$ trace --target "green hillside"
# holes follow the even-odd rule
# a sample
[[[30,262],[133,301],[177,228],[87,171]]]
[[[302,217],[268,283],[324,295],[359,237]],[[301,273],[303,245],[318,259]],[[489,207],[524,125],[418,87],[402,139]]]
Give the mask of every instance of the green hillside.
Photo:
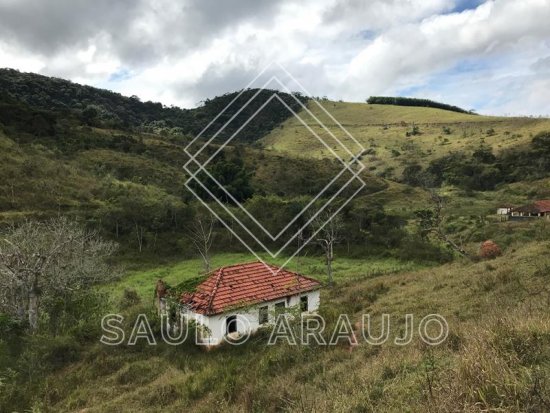
[[[520,147],[529,143],[534,135],[542,131],[550,130],[550,120],[533,118],[510,118],[472,115],[431,108],[323,101],[319,103],[365,148],[363,160],[366,167],[375,174],[382,174],[388,177],[399,178],[405,166],[415,163],[426,165],[431,161],[455,151],[473,151],[481,145],[489,146],[497,153],[507,149]],[[266,136],[262,141],[265,148],[297,156],[323,158],[331,156],[330,152],[298,119],[290,118]],[[348,155],[332,137],[331,133],[355,154],[360,153],[361,149],[315,102],[309,102],[307,106],[312,115],[304,111],[299,113],[303,121],[340,156]],[[330,132],[318,125],[316,117]],[[417,134],[412,135],[415,125],[418,129]]]
[[[333,208],[342,206],[333,264],[335,286],[327,286],[327,258],[317,238],[289,263],[289,268],[322,281],[321,311],[330,333],[340,314],[348,314],[357,334],[361,313],[371,313],[378,333],[382,312],[392,315],[392,335],[404,335],[404,314],[413,313],[417,323],[426,314],[439,313],[450,323],[448,340],[433,348],[415,338],[410,345],[361,345],[311,346],[265,345],[270,331],[262,331],[241,347],[225,345],[207,352],[190,343],[177,347],[161,344],[111,347],[99,344],[102,317],[108,313],[122,313],[127,336],[138,314],[149,314],[155,336],[160,341],[159,321],[152,302],[154,285],[160,277],[173,286],[204,274],[203,263],[190,236],[193,226],[210,215],[186,187],[186,147],[219,110],[236,98],[239,104],[259,91],[237,92],[206,100],[199,108],[189,110],[165,106],[62,80],[0,69],[0,239],[9,243],[10,227],[65,215],[120,247],[109,261],[116,279],[40,301],[41,318],[33,335],[0,295],[0,411],[64,412],[211,411],[248,412],[547,412],[550,405],[550,321],[548,317],[550,262],[550,220],[501,221],[495,213],[500,204],[520,205],[538,199],[550,199],[550,119],[492,117],[424,107],[321,101],[329,116],[313,101],[296,94],[313,114],[302,111],[292,95],[283,95],[298,112],[305,125],[275,104],[268,107],[227,146],[220,145],[261,103],[253,103],[219,138],[205,146],[198,159],[212,158],[207,170],[256,218],[272,232],[284,228],[339,172],[343,172],[312,206],[321,207],[353,176],[332,153],[349,162],[357,153],[367,169],[359,175],[367,185],[350,203],[345,202],[359,185],[355,180],[335,200]],[[223,225],[213,224],[212,267],[256,260]],[[233,212],[248,225],[254,225],[234,201],[201,171],[190,187],[225,219]],[[480,243],[490,239],[498,245],[503,255],[489,261],[480,255]],[[233,108],[213,123],[219,128],[239,109]],[[191,150],[199,149],[215,130],[196,140]],[[302,215],[289,229],[297,232],[309,215]],[[286,251],[271,262],[282,265],[293,251]],[[339,128],[336,119],[361,145]],[[217,194],[219,203],[207,196],[208,191]],[[315,235],[308,226],[301,236]],[[310,127],[328,147],[308,131]]]
[[[351,348],[344,340],[337,346],[266,346],[262,335],[239,347],[226,346],[209,352],[201,351],[191,346],[175,347],[162,344],[152,347],[146,345],[115,347],[67,342],[60,338],[41,343],[44,352],[39,359],[40,370],[53,371],[44,386],[32,380],[35,391],[33,407],[42,411],[71,412],[75,411],[100,412],[214,411],[354,412],[358,411],[397,412],[453,411],[458,406],[465,411],[545,412],[550,393],[546,379],[550,374],[550,336],[546,289],[548,274],[550,244],[546,241],[517,245],[502,257],[488,263],[454,263],[435,268],[355,279],[323,291],[321,313],[328,320],[327,329],[329,333],[341,311],[349,314],[355,324],[364,310],[371,314],[378,329],[382,312],[391,315],[392,336],[388,343],[378,346],[363,344]],[[434,347],[425,346],[416,335],[411,345],[403,347],[393,344],[394,334],[402,333],[404,326],[402,316],[412,312],[418,319],[430,313],[441,313],[448,320],[451,332],[445,345]],[[149,298],[124,313],[132,321],[137,313],[150,311]],[[28,398],[18,388],[7,386],[4,395],[20,402]],[[37,374],[36,361],[28,351],[20,362]],[[132,324],[129,320],[126,327],[128,335]],[[56,352],[63,351],[65,356],[59,357]]]
[[[128,97],[106,90],[78,84],[62,79],[49,77],[31,73],[24,73],[11,69],[0,69],[0,121],[6,125],[26,117],[25,112],[19,105],[32,108],[37,111],[36,115],[26,118],[31,121],[27,128],[35,127],[41,130],[41,134],[54,132],[54,123],[50,112],[69,114],[84,124],[91,126],[139,131],[178,137],[182,135],[211,137],[219,131],[219,140],[227,139],[254,114],[254,118],[238,133],[238,141],[253,142],[275,127],[291,115],[284,105],[276,99],[269,101],[262,110],[258,110],[275,91],[252,89],[237,91],[205,100],[202,105],[194,109],[183,109],[173,106],[168,107],[159,102],[143,102],[136,96]],[[299,94],[292,95],[279,92],[279,97],[292,109],[296,111],[301,107],[298,101],[307,102],[307,98]]]

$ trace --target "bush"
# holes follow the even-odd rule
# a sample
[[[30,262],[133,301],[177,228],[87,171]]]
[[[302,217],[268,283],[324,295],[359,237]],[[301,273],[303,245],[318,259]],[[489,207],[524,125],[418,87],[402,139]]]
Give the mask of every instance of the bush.
[[[88,290],[84,291],[75,291],[70,294],[59,297],[49,297],[44,299],[44,313],[42,318],[40,327],[42,332],[46,332],[55,336],[66,335],[70,335],[80,342],[97,340],[100,335],[100,321],[110,307],[108,297],[106,293],[93,290]]]
[[[500,248],[495,242],[491,240],[486,240],[488,241],[483,242],[480,249],[480,257],[486,259],[493,259],[501,255],[502,253],[501,249]]]
[[[411,260],[419,262],[434,262],[443,263],[452,261],[453,255],[449,249],[434,244],[418,236],[410,236],[403,240],[397,255],[398,258],[404,260]]]
[[[132,307],[141,303],[141,299],[136,290],[131,288],[125,288],[120,301],[119,306],[122,309],[126,309]]]
[[[3,339],[12,335],[16,335],[22,332],[24,327],[20,321],[13,318],[6,314],[0,312],[0,337]]]

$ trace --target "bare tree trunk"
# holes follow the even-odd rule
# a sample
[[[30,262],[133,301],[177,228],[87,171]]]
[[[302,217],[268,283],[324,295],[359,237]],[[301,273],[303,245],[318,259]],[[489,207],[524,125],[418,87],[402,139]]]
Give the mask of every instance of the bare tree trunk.
[[[326,262],[327,268],[327,273],[329,287],[333,285],[333,279],[332,264],[332,260],[329,260],[327,257],[327,264]]]
[[[303,238],[303,231],[300,231],[297,237],[298,248],[298,252],[296,256],[296,262],[297,272],[300,273],[301,265],[302,250]]]
[[[23,286],[19,286],[16,290],[14,296],[16,308],[16,315],[18,320],[23,321],[25,317],[27,307],[26,304],[27,298],[27,294],[25,293],[25,289]]]
[[[213,228],[214,222],[211,217],[206,223],[201,219],[197,220],[192,228],[191,228],[189,236],[203,260],[203,264],[205,273],[209,273],[211,269],[209,252],[213,241]]]
[[[135,223],[137,239],[138,241],[139,252],[141,253],[142,252],[143,242],[143,229],[136,223]]]
[[[333,253],[333,245],[331,242],[327,247],[327,254],[326,261],[327,269],[328,283],[330,287],[334,284],[333,279],[332,262],[334,258]]]
[[[36,332],[38,327],[38,296],[37,291],[34,285],[29,292],[28,301],[28,316],[29,326],[32,333]]]
[[[341,217],[336,216],[332,216],[329,212],[315,220],[315,224],[317,228],[320,228],[319,232],[320,236],[318,240],[325,254],[327,271],[328,285],[332,287],[334,283],[332,263],[334,259],[334,244],[340,241],[339,233],[342,227]]]
[[[210,257],[208,251],[207,249],[203,257],[203,262],[205,273],[209,273],[211,268],[210,263]]]
[[[472,257],[461,247],[456,243],[449,238],[448,236],[443,233],[439,233],[438,235],[441,240],[448,244],[451,248],[457,252],[462,256],[466,258],[472,259]]]

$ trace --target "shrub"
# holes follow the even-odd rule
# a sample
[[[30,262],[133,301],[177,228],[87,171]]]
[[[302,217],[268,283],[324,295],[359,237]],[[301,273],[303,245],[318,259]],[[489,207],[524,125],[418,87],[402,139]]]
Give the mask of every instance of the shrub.
[[[126,309],[134,306],[141,303],[141,299],[136,290],[131,288],[125,288],[121,298],[120,304],[119,304],[121,309]]]
[[[502,252],[500,248],[495,242],[491,240],[486,240],[488,241],[483,242],[480,249],[480,256],[485,259],[493,259],[501,255],[503,253]]]

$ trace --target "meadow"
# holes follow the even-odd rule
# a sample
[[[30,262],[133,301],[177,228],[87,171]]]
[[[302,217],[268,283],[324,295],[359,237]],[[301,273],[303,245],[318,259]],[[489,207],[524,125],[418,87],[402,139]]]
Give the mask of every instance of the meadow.
[[[547,285],[550,274],[550,242],[515,244],[503,256],[492,261],[475,263],[460,261],[435,267],[383,275],[377,277],[338,283],[336,287],[323,289],[320,314],[326,318],[328,332],[340,313],[347,313],[355,324],[361,313],[370,313],[378,327],[381,313],[389,313],[392,321],[392,338],[403,333],[404,314],[413,313],[417,318],[434,312],[443,315],[449,324],[449,335],[444,344],[434,347],[428,346],[416,338],[407,346],[396,346],[391,340],[380,346],[361,344],[352,347],[344,340],[334,347],[312,346],[266,345],[267,337],[261,332],[241,347],[223,346],[207,353],[192,346],[174,347],[161,344],[151,347],[139,342],[137,346],[109,347],[95,344],[78,353],[71,363],[50,376],[34,403],[34,411],[143,412],[173,411],[187,409],[200,412],[220,411],[304,412],[390,412],[463,411],[544,412],[550,404],[550,320],[547,310],[550,298]],[[145,300],[124,312],[129,319],[151,306]],[[40,363],[51,362],[51,355]]]
[[[474,150],[483,144],[489,146],[497,153],[505,149],[525,145],[539,132],[550,129],[550,120],[543,118],[517,118],[486,116],[458,113],[439,109],[416,107],[401,107],[373,104],[324,101],[319,103],[332,117],[328,116],[315,102],[310,102],[307,107],[310,113],[303,111],[299,113],[304,123],[295,118],[289,118],[260,141],[265,149],[297,157],[311,157],[328,159],[334,156],[331,151],[346,159],[361,152],[364,148],[362,160],[368,171],[374,174],[385,173],[386,177],[399,177],[405,165],[415,163],[426,165],[431,161],[453,152]],[[338,121],[352,137],[351,137],[336,124],[334,118]],[[328,145],[323,145],[311,131]],[[318,120],[327,128],[319,126]],[[418,128],[417,133],[413,132],[414,127]],[[342,147],[348,147],[349,153]],[[334,138],[341,142],[342,146]]]
[[[66,216],[120,246],[110,260],[119,278],[104,285],[52,295],[43,301],[39,328],[32,335],[10,306],[0,308],[0,412],[163,412],[167,411],[292,412],[550,412],[550,253],[550,221],[501,222],[495,211],[502,204],[522,205],[535,199],[550,199],[549,144],[550,119],[491,117],[430,108],[321,101],[334,120],[310,100],[307,104],[312,114],[299,112],[305,126],[280,108],[270,108],[220,155],[211,167],[234,189],[240,189],[244,203],[269,230],[283,227],[341,168],[331,152],[347,160],[360,151],[368,187],[342,210],[343,225],[333,264],[335,285],[322,287],[320,312],[331,332],[340,314],[348,314],[358,335],[361,314],[371,314],[378,332],[382,313],[391,314],[393,338],[405,332],[404,316],[410,312],[417,320],[430,313],[442,314],[450,325],[446,342],[433,348],[418,340],[399,347],[391,340],[382,346],[352,345],[344,339],[336,346],[266,346],[268,331],[260,331],[241,347],[226,345],[207,351],[190,343],[175,348],[164,344],[109,347],[101,344],[101,318],[114,311],[124,316],[124,332],[129,334],[139,313],[149,315],[156,340],[161,341],[160,323],[152,299],[158,278],[173,286],[201,274],[203,265],[188,234],[206,212],[185,187],[187,176],[181,167],[188,159],[183,149],[195,132],[238,93],[222,95],[193,110],[171,108],[56,79],[0,69],[0,78],[10,93],[0,99],[0,230],[27,220]],[[418,214],[434,208],[427,188],[402,172],[415,163],[425,168],[436,160],[442,162],[437,192],[445,198],[441,230],[466,250],[473,258],[463,259],[440,240],[424,232]],[[255,260],[222,225],[216,225],[211,268]],[[312,245],[287,265],[290,270],[327,281],[321,246]],[[504,253],[492,261],[478,257],[481,242],[493,239]],[[263,258],[268,262],[281,265],[288,257]],[[456,182],[452,179],[469,173],[474,179]],[[451,168],[447,155],[460,152]],[[475,187],[493,177],[491,188]],[[336,118],[361,145],[339,128]],[[216,141],[206,155],[220,148]],[[325,141],[323,146],[308,128]],[[330,131],[317,125],[319,119]],[[331,134],[347,146],[349,153]]]
[[[149,269],[129,270],[121,280],[104,287],[114,299],[120,298],[125,289],[135,290],[144,299],[153,298],[156,281],[161,279],[170,285],[176,285],[185,280],[204,274],[202,260],[195,258],[154,267]],[[389,258],[370,257],[362,259],[356,259],[345,257],[337,257],[333,263],[336,282],[346,282],[371,278],[386,274],[419,269],[429,265],[387,257]],[[295,257],[285,265],[286,269],[315,278],[322,282],[326,282],[326,272],[323,257],[304,256],[306,257]],[[258,261],[254,255],[241,253],[220,253],[212,256],[211,261],[212,270],[228,265]],[[289,261],[287,257],[270,258],[265,256],[260,256],[265,262],[276,265],[282,265]]]

